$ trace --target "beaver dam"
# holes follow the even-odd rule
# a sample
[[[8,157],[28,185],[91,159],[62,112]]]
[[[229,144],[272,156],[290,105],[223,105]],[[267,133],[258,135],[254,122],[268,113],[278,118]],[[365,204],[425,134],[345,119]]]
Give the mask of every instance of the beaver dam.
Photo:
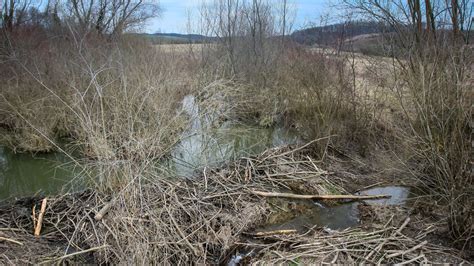
[[[234,265],[241,263],[313,263],[318,262],[339,263],[343,262],[366,263],[414,263],[446,261],[457,263],[462,261],[452,249],[444,247],[429,237],[435,228],[424,225],[420,217],[410,217],[410,209],[405,201],[411,196],[405,187],[382,187],[351,193],[348,189],[352,180],[340,178],[339,174],[323,170],[320,163],[308,156],[304,146],[295,147],[287,146],[269,149],[256,156],[236,160],[219,167],[205,168],[193,179],[163,179],[141,180],[139,185],[128,185],[110,196],[90,189],[75,193],[48,197],[29,197],[3,203],[0,209],[0,243],[2,263],[104,263],[145,261],[150,258],[169,263],[191,262]],[[127,254],[136,254],[137,257],[123,257]]]
[[[280,127],[251,127],[241,123],[225,122],[210,131],[208,126],[216,119],[202,116],[193,96],[186,96],[182,102],[183,111],[191,119],[190,127],[186,129],[168,157],[153,163],[153,173],[136,171],[140,174],[113,187],[100,188],[84,181],[86,172],[75,166],[74,159],[60,153],[28,154],[16,154],[5,148],[0,149],[0,180],[2,184],[0,196],[0,260],[3,264],[70,263],[130,263],[156,261],[167,263],[238,264],[269,263],[408,263],[463,262],[462,254],[449,246],[437,221],[415,212],[418,195],[401,179],[382,177],[367,165],[360,166],[337,152],[322,161],[313,157],[314,148],[327,138],[319,139],[303,144],[296,132]],[[92,173],[100,173],[100,165],[94,164]]]

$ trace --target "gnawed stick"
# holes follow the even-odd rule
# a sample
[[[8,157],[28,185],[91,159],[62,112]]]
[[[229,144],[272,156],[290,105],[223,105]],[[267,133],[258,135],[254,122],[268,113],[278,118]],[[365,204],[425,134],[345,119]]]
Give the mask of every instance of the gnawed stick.
[[[9,238],[1,237],[0,235],[0,241],[4,241],[13,243],[17,244],[21,246],[24,244],[20,242]]]
[[[291,229],[285,229],[281,230],[267,231],[262,232],[258,232],[249,234],[250,235],[258,237],[268,236],[277,235],[284,235],[293,234],[297,233],[297,230]]]
[[[43,219],[45,211],[46,211],[47,199],[48,198],[44,198],[42,201],[40,212],[38,216],[34,233],[35,236],[39,236],[41,232],[42,224]]]
[[[311,199],[334,200],[363,200],[374,199],[389,198],[392,196],[388,195],[306,195],[287,193],[270,192],[256,191],[251,191],[253,194],[266,197],[279,197],[283,198],[304,199]]]
[[[95,220],[100,221],[105,215],[111,207],[113,205],[114,201],[115,200],[111,200],[111,201],[105,204],[96,214],[94,218]]]

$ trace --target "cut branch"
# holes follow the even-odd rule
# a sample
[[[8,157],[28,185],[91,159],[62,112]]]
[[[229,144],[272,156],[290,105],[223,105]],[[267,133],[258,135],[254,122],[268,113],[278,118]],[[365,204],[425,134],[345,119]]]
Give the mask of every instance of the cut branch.
[[[94,218],[95,220],[100,221],[106,214],[112,206],[114,202],[114,200],[111,200],[111,201],[105,204],[96,214]]]
[[[283,198],[304,199],[310,199],[333,200],[363,200],[376,199],[389,198],[392,196],[388,195],[304,195],[288,193],[269,192],[257,191],[251,191],[253,194],[266,197],[279,197]]]
[[[417,250],[421,248],[428,243],[427,241],[423,241],[417,245],[407,250],[402,251],[389,255],[386,256],[387,259],[403,255],[410,253]]]
[[[47,199],[48,198],[44,198],[42,201],[40,212],[38,216],[37,222],[35,228],[34,234],[35,236],[39,236],[41,232],[42,224],[43,219],[45,211],[46,211]]]
[[[261,232],[257,232],[249,235],[251,235],[257,237],[269,236],[278,235],[283,235],[296,234],[297,232],[297,230],[291,229],[285,229],[281,230],[267,231]]]

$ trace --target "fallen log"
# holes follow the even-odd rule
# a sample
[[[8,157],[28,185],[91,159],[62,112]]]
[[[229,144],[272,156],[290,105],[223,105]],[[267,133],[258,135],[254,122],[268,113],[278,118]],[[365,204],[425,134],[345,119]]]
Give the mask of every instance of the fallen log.
[[[279,197],[283,198],[304,199],[309,199],[332,200],[366,200],[375,199],[390,198],[390,195],[306,195],[287,193],[270,192],[256,191],[251,191],[253,194],[265,197]]]

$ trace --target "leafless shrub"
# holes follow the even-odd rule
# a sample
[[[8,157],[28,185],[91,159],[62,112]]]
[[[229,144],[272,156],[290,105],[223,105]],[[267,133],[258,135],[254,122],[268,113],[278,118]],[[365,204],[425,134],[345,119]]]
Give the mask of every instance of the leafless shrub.
[[[467,18],[472,10],[466,5],[466,1],[426,1],[422,3],[418,0],[408,1],[408,5],[402,1],[353,1],[343,1],[349,7],[361,12],[362,16],[370,16],[393,28],[394,33],[388,36],[397,51],[393,67],[396,79],[392,87],[396,93],[403,113],[402,126],[404,131],[402,138],[409,153],[410,166],[423,187],[431,196],[432,201],[442,206],[447,214],[451,236],[468,248],[472,243],[473,202],[470,195],[473,189],[472,174],[469,159],[471,155],[470,149],[471,129],[469,124],[471,119],[472,83],[472,48],[464,44],[468,41],[469,27],[472,22]],[[444,21],[451,21],[447,25]]]
[[[125,31],[135,29],[142,26],[148,20],[159,15],[161,11],[157,1],[151,0],[140,1],[130,0],[50,0],[45,3],[36,2],[27,0],[5,0],[1,7],[2,23],[1,25],[6,31],[11,32],[25,25],[30,25],[46,27],[51,29],[60,25],[72,27],[79,31],[93,31],[99,34],[111,34],[115,36],[119,36]]]
[[[7,64],[2,65],[7,82],[2,84],[1,108],[6,116],[3,122],[9,132],[8,136],[14,136],[10,143],[13,148],[26,151],[45,151],[58,148],[57,142],[60,137],[67,137],[87,158],[94,158],[98,164],[112,167],[119,166],[121,161],[146,162],[156,161],[169,152],[178,139],[187,119],[179,113],[181,99],[191,89],[193,80],[189,79],[190,67],[175,58],[150,47],[148,43],[131,39],[125,39],[118,43],[110,43],[95,35],[85,36],[87,40],[79,43],[71,40],[75,35],[70,35],[58,42],[43,36],[42,45],[33,50],[27,42],[16,45]],[[104,169],[104,172],[115,172],[115,170]],[[11,39],[12,44],[18,44],[15,39]],[[106,178],[102,179],[107,185]],[[38,36],[31,38],[38,40]]]

